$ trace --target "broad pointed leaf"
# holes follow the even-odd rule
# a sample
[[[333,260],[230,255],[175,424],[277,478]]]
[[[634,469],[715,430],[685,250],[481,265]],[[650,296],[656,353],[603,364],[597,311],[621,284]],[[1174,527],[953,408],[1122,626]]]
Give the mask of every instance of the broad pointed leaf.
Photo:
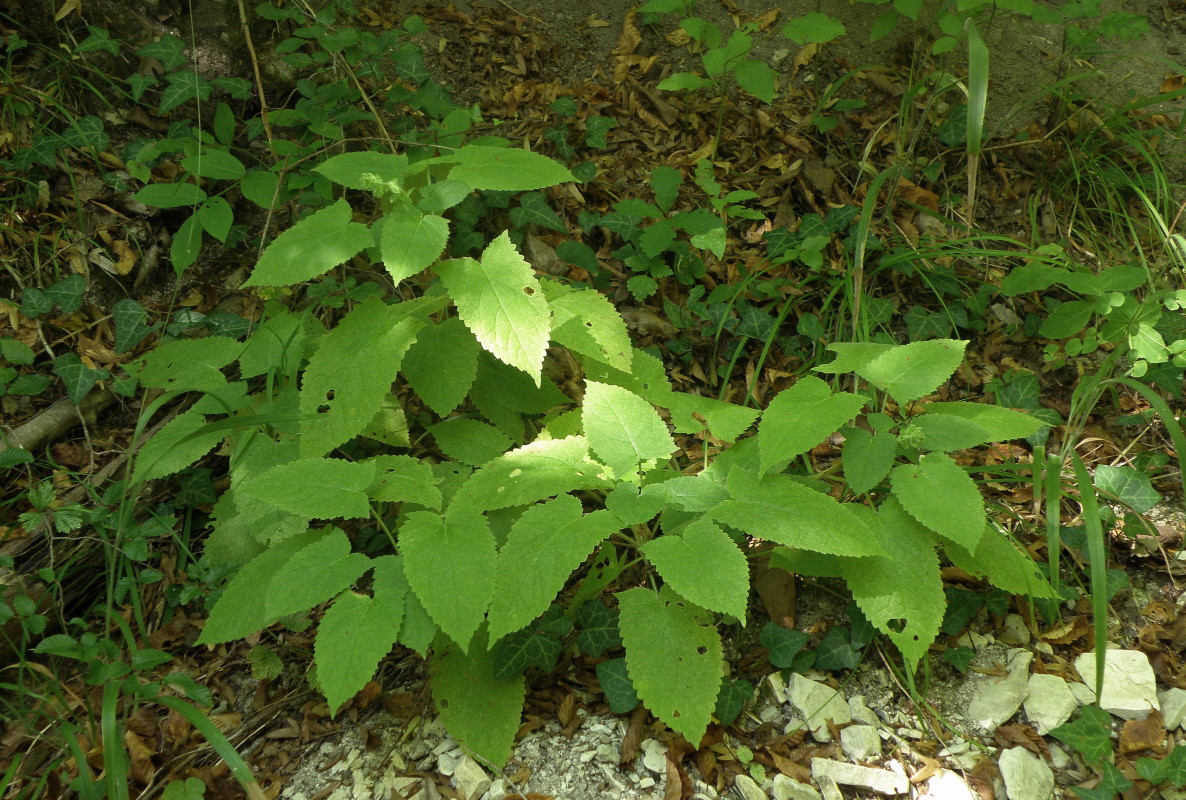
[[[445,515],[423,511],[411,512],[399,532],[399,544],[409,584],[436,625],[466,652],[493,596],[496,562],[495,539],[485,518],[473,509],[453,505]]]
[[[902,464],[891,471],[891,483],[894,494],[908,513],[931,530],[973,552],[976,548],[984,531],[985,513],[983,499],[974,482],[965,470],[959,467],[950,456],[943,453],[929,453],[921,457],[918,464]]]
[[[666,425],[650,403],[625,388],[588,380],[582,413],[586,436],[594,453],[620,477],[628,476],[672,455],[677,448]]]
[[[436,261],[444,250],[449,234],[449,225],[446,219],[437,215],[425,214],[413,207],[400,205],[391,211],[382,219],[379,240],[380,253],[385,266],[396,285],[424,270]]]
[[[749,591],[749,571],[747,559],[731,538],[712,520],[701,518],[683,528],[677,535],[666,534],[643,545],[642,550],[661,576],[675,591],[703,608],[732,616],[744,625]]]
[[[589,458],[588,444],[584,436],[571,436],[563,439],[537,441],[506,453],[475,472],[459,490],[458,496],[474,508],[482,510],[524,505],[567,492],[609,487],[610,482],[602,476],[602,466]]]
[[[707,614],[673,592],[657,593],[645,588],[635,588],[617,594],[621,616],[620,623],[629,676],[640,698],[657,717],[694,746],[698,746],[710,722],[724,670],[719,632]]]
[[[867,398],[844,392],[835,392],[823,381],[811,375],[799,379],[794,385],[778,394],[763,413],[758,430],[762,469],[763,473],[780,470],[796,457],[806,452],[851,420],[867,402]]]
[[[375,465],[328,458],[309,458],[276,466],[246,480],[237,488],[245,496],[308,519],[353,518],[365,518],[371,514],[366,491],[375,477]]]
[[[310,280],[345,262],[364,249],[374,245],[373,235],[365,225],[352,221],[353,210],[343,198],[337,202],[306,217],[279,235],[265,250],[244,286],[285,286]]]
[[[489,613],[489,636],[495,640],[528,624],[545,611],[564,587],[572,572],[583,563],[597,546],[621,527],[619,521],[606,510],[584,515],[581,502],[567,493],[547,503],[529,507],[512,527],[498,555],[494,596]]]
[[[539,386],[543,360],[550,337],[551,315],[541,287],[532,269],[518,252],[505,231],[485,249],[480,262],[467,258],[445,262],[437,267],[438,274],[456,305],[459,315],[485,349],[500,360],[527,373]]]
[[[440,417],[447,416],[463,401],[473,385],[477,374],[480,346],[473,334],[458,317],[443,320],[440,324],[425,326],[418,334],[416,340],[408,350],[401,365],[402,372],[419,397]]]

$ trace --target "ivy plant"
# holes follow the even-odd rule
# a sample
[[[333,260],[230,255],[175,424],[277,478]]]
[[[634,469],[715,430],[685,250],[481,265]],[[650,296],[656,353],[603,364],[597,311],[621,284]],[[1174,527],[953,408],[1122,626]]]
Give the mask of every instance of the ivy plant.
[[[242,565],[213,607],[200,643],[233,641],[328,602],[313,645],[317,682],[335,713],[373,676],[378,663],[397,642],[431,658],[432,691],[443,723],[473,753],[499,767],[507,761],[520,719],[527,667],[548,667],[575,621],[588,653],[624,646],[624,660],[599,671],[618,704],[629,708],[631,693],[688,742],[699,742],[714,714],[732,716],[746,692],[727,677],[719,623],[745,624],[750,590],[748,558],[773,546],[779,563],[803,573],[843,576],[868,622],[895,641],[912,671],[938,634],[945,609],[939,555],[1011,592],[1050,593],[1030,558],[990,524],[974,481],[945,451],[1032,434],[1041,423],[1020,412],[974,403],[923,403],[963,360],[963,342],[944,340],[903,345],[832,345],[838,357],[823,373],[855,373],[871,387],[864,393],[837,391],[820,377],[802,377],[762,411],[674,390],[658,357],[632,347],[624,323],[608,300],[592,288],[537,276],[504,232],[473,257],[446,258],[452,226],[443,213],[475,191],[531,192],[571,179],[568,170],[543,156],[486,142],[421,157],[361,151],[331,157],[316,172],[339,186],[376,195],[382,214],[368,225],[343,198],[310,214],[272,241],[246,283],[262,292],[286,292],[347,262],[381,264],[396,291],[344,305],[331,324],[274,302],[246,342],[219,335],[167,342],[132,365],[142,386],[202,396],[141,448],[132,479],[140,483],[182,471],[221,443],[229,455],[230,487],[216,502],[205,561]],[[851,503],[798,465],[808,450],[840,429],[848,437],[843,458]],[[584,374],[558,385],[544,373],[550,347],[567,349]],[[698,440],[721,448],[698,472],[686,475],[677,454]],[[360,547],[362,526],[378,528],[388,548]],[[863,413],[872,400],[901,414]]]

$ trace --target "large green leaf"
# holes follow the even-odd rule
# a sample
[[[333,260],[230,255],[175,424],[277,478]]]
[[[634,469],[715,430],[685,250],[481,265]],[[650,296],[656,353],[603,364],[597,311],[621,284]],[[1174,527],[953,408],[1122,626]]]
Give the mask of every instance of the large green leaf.
[[[1037,597],[1058,598],[1057,594],[1043,575],[1039,566],[1031,556],[1012,542],[1006,534],[989,520],[973,555],[965,548],[950,542],[944,544],[944,552],[954,565],[970,574],[985,577],[995,586],[1009,593]]]
[[[463,181],[475,189],[506,191],[529,191],[575,180],[568,170],[550,158],[521,149],[474,145],[467,145],[445,156],[439,157],[436,161],[451,162],[457,164],[449,172],[449,179]]]
[[[409,156],[402,154],[395,155],[373,151],[360,151],[335,155],[313,169],[332,181],[348,188],[360,190],[374,190],[379,182],[387,183],[396,182],[408,172]]]
[[[829,496],[812,490],[788,476],[772,475],[760,480],[756,474],[740,469],[733,469],[728,475],[728,489],[733,499],[722,502],[705,513],[708,517],[756,537],[792,547],[839,555],[862,556],[883,554],[883,550],[863,520],[848,507]]]
[[[842,456],[845,479],[850,489],[859,494],[864,494],[872,489],[889,474],[896,456],[897,446],[897,437],[888,433],[872,433],[862,429],[854,428],[846,431]]]
[[[430,431],[442,453],[457,461],[477,467],[481,466],[508,451],[513,444],[510,438],[493,426],[475,419],[459,417],[434,425]]]
[[[553,280],[543,281],[543,287],[552,311],[552,340],[583,356],[596,360],[623,372],[631,372],[632,348],[625,322],[611,302],[599,292],[593,289],[563,284]]]
[[[443,283],[454,301],[459,315],[485,349],[500,360],[527,373],[539,386],[543,360],[550,337],[551,317],[547,301],[531,267],[518,252],[505,231],[485,249],[480,262],[469,258],[458,259],[439,264],[437,270]]]
[[[373,463],[377,470],[374,481],[366,490],[374,501],[389,502],[414,503],[434,510],[440,508],[442,501],[441,491],[438,487],[439,479],[435,475],[429,463],[408,455],[380,455],[362,463]]]
[[[584,515],[581,502],[567,493],[551,501],[528,508],[512,527],[498,555],[494,595],[489,612],[489,635],[493,641],[528,624],[548,608],[571,575],[600,543],[621,528],[619,521],[607,511],[601,510]]]
[[[191,465],[208,452],[227,435],[226,429],[209,427],[204,415],[191,410],[176,417],[161,429],[141,447],[135,458],[134,482],[153,480],[177,472]]]
[[[658,405],[666,407],[670,413],[672,427],[679,433],[700,434],[705,428],[716,438],[732,443],[750,427],[759,414],[759,410],[711,398],[680,392],[668,392]]]
[[[363,518],[370,516],[370,508],[366,491],[375,478],[375,465],[328,458],[309,458],[279,465],[244,480],[237,489],[245,496],[308,519]]]
[[[420,323],[403,318],[397,306],[387,306],[380,298],[371,298],[359,304],[324,337],[304,373],[301,387],[300,410],[306,417],[301,424],[301,455],[319,456],[344,443],[361,432],[374,417],[397,375],[403,355],[417,332]]]
[[[338,528],[326,531],[311,530],[273,545],[243,567],[229,583],[211,612],[199,640],[203,644],[213,644],[247,636],[273,623],[285,615],[304,611],[339,594],[365,572],[373,563],[364,555],[350,552],[350,540]]]
[[[213,391],[225,386],[227,382],[221,370],[237,358],[245,346],[229,337],[209,336],[199,339],[182,339],[159,345],[137,361],[129,371],[139,379],[142,385],[172,391]]]
[[[588,441],[582,436],[571,436],[563,439],[537,441],[511,451],[490,462],[472,474],[458,491],[458,495],[474,508],[484,510],[524,505],[567,492],[609,487],[610,482],[602,476],[602,466],[589,458]]]
[[[625,649],[628,673],[640,698],[659,719],[685,738],[694,747],[698,746],[709,724],[724,671],[720,636],[709,615],[669,590],[658,593],[642,588],[634,588],[617,594],[620,612],[619,624]]]
[[[364,249],[374,245],[373,235],[365,225],[352,221],[353,210],[343,198],[308,216],[280,234],[264,251],[251,275],[242,286],[285,286],[310,280],[345,262]]]
[[[419,397],[440,417],[447,416],[463,401],[473,385],[477,374],[480,345],[471,332],[459,318],[452,317],[436,325],[425,326],[418,334],[416,340],[408,350],[401,365],[401,371]]]
[[[918,464],[901,464],[891,471],[891,484],[894,494],[908,513],[931,530],[969,550],[974,552],[983,532],[986,518],[983,499],[974,482],[965,470],[958,466],[951,457],[943,453],[929,453],[921,457]]]
[[[1044,426],[1043,422],[1028,414],[994,405],[965,402],[942,402],[928,404],[922,408],[926,413],[913,418],[912,422],[926,435],[924,446],[928,449],[952,451],[973,447],[987,443],[1028,437]]]
[[[870,622],[893,641],[905,658],[909,670],[912,674],[938,634],[946,610],[946,603],[933,534],[905,512],[895,498],[891,497],[880,507],[872,526],[881,545],[891,556],[844,560],[844,576],[858,605]]]
[[[411,206],[399,205],[382,218],[379,239],[380,253],[385,266],[392,279],[397,284],[427,268],[439,258],[447,243],[449,234],[449,225],[446,219],[438,215],[426,214]]]
[[[666,534],[643,545],[642,550],[666,583],[682,596],[704,608],[732,616],[745,624],[749,589],[749,572],[747,559],[735,543],[718,525],[707,519],[701,518],[684,527],[678,535]]]
[[[864,343],[838,343],[827,346],[839,355],[833,363],[814,368],[819,372],[834,373],[852,371],[865,378],[876,387],[888,393],[900,404],[910,403],[934,391],[955,372],[962,360],[966,342],[955,340],[916,341],[905,345],[880,345]]]
[[[496,770],[500,770],[508,760],[520,723],[525,692],[523,676],[501,679],[494,678],[496,664],[486,645],[484,632],[479,634],[468,656],[454,646],[448,646],[435,662],[431,685],[442,723],[461,744]]]
[[[402,623],[407,585],[399,557],[385,556],[374,561],[374,584],[373,597],[348,590],[340,595],[325,613],[319,625],[314,648],[314,659],[318,680],[333,715],[372,678],[379,662],[391,649],[395,642]]]
[[[806,376],[799,379],[794,385],[778,394],[763,413],[758,429],[758,435],[763,473],[780,470],[796,457],[806,452],[836,431],[856,415],[867,401],[865,397],[844,392],[835,392],[823,381],[813,376]]]
[[[399,532],[399,544],[408,581],[424,608],[441,631],[466,651],[485,614],[493,594],[496,562],[495,539],[484,516],[471,508],[454,504],[444,516],[432,512],[420,511],[409,513]]]
[[[586,391],[582,409],[583,424],[590,447],[599,459],[612,469],[617,476],[624,477],[647,469],[659,460],[668,458],[676,451],[676,445],[661,417],[650,403],[626,389],[590,380],[586,382]]]

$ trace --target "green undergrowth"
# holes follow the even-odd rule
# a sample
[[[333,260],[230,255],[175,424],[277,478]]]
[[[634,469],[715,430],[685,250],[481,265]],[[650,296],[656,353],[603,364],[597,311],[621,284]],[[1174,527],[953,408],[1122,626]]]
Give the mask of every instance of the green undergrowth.
[[[534,191],[571,178],[567,170],[549,159],[489,140],[445,151],[347,153],[327,159],[316,171],[337,185],[376,196],[384,212],[370,226],[356,221],[345,199],[312,213],[275,238],[246,282],[264,292],[310,282],[360,254],[383,268],[394,284],[416,286],[414,297],[372,296],[343,310],[331,324],[276,302],[245,341],[219,335],[162,344],[129,370],[143,387],[201,397],[142,447],[132,479],[140,484],[184,469],[222,443],[230,457],[230,489],[216,503],[206,562],[243,564],[214,605],[200,642],[231,641],[330,601],[315,638],[316,681],[335,711],[371,678],[378,662],[397,641],[432,658],[432,688],[445,725],[472,750],[496,766],[505,763],[519,720],[528,650],[543,640],[523,631],[559,629],[597,613],[603,591],[613,590],[624,663],[616,668],[652,712],[691,742],[699,741],[728,686],[718,623],[748,621],[749,559],[767,551],[775,564],[802,574],[844,578],[868,621],[897,645],[912,673],[938,634],[945,606],[938,554],[1014,593],[1051,596],[1033,562],[989,519],[977,484],[947,453],[993,441],[1034,435],[1044,423],[1021,412],[975,402],[917,404],[949,378],[963,359],[964,342],[943,339],[907,344],[834,344],[826,375],[856,374],[868,388],[859,393],[840,391],[819,377],[805,376],[760,410],[673,390],[660,360],[631,346],[625,325],[608,301],[590,287],[537,276],[504,233],[475,257],[443,258],[451,226],[440,213],[475,190]],[[543,376],[543,364],[551,346],[565,347],[583,367],[584,385],[570,398]],[[844,476],[815,474],[800,457],[837,430],[846,435]],[[685,475],[676,436],[686,443],[711,438],[724,444]],[[615,640],[588,635],[586,620],[576,646],[598,656]],[[549,613],[576,573],[576,596]],[[374,530],[368,553],[356,547],[362,527]],[[440,458],[418,456],[431,441]]]

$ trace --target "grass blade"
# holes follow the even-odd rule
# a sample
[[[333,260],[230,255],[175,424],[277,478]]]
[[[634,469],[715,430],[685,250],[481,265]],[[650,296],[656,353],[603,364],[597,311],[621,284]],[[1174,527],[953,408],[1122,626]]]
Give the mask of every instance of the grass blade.
[[[1106,554],[1103,531],[1099,513],[1099,508],[1092,479],[1078,454],[1072,452],[1071,459],[1079,491],[1083,522],[1085,528],[1090,568],[1096,674],[1095,689],[1097,705],[1102,692],[1107,634],[1107,591]]]

